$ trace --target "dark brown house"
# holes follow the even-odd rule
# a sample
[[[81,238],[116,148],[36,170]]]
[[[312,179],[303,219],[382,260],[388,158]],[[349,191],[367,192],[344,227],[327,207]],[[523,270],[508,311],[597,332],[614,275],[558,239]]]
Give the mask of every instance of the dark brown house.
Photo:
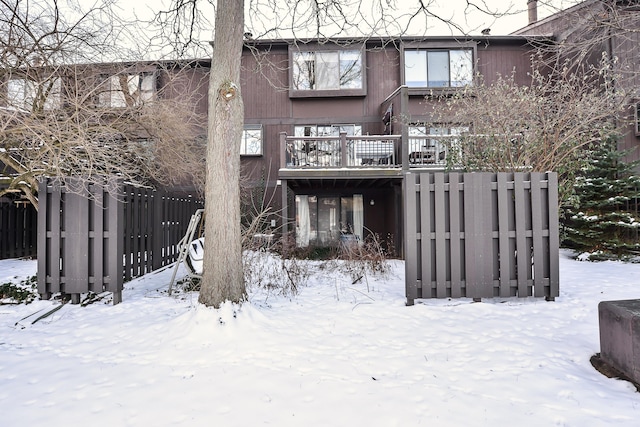
[[[402,207],[401,192],[404,174],[419,170],[443,170],[446,163],[447,149],[441,138],[452,138],[469,128],[453,123],[431,124],[431,111],[438,106],[437,96],[451,94],[470,84],[481,74],[489,84],[498,74],[506,75],[514,71],[517,82],[526,84],[531,65],[532,42],[537,37],[480,35],[476,37],[436,37],[377,40],[343,39],[325,43],[278,40],[252,41],[243,56],[241,85],[245,108],[245,136],[241,153],[243,166],[254,184],[264,186],[265,194],[276,195],[277,213],[272,219],[284,232],[295,231],[297,245],[330,245],[345,239],[363,239],[373,232],[398,248],[402,248]]]
[[[337,39],[321,43],[313,40],[247,40],[242,59],[241,86],[245,109],[245,125],[240,155],[246,182],[271,205],[273,214],[268,223],[274,231],[295,232],[297,245],[332,245],[344,240],[363,239],[373,233],[390,242],[400,253],[402,246],[402,186],[406,174],[423,170],[436,171],[445,169],[448,152],[442,139],[451,139],[468,130],[468,125],[448,122],[433,124],[432,112],[439,107],[438,97],[455,93],[465,86],[476,84],[479,75],[489,84],[500,75],[514,75],[516,82],[528,85],[532,50],[542,43],[553,45],[566,40],[585,39],[587,33],[576,31],[587,22],[573,19],[592,9],[594,17],[622,6],[625,16],[637,17],[638,2],[589,0],[580,5],[540,21],[536,19],[536,1],[530,0],[530,24],[511,35],[492,35],[403,38]],[[95,96],[97,104],[115,107],[151,97],[161,90],[164,97],[192,96],[198,113],[206,113],[208,60],[188,63],[124,64],[127,85],[137,99],[130,99],[117,88],[123,79],[114,80],[116,64],[96,65],[109,72],[100,74],[103,90]],[[623,38],[603,38],[601,44],[592,44],[586,58],[593,61],[603,48],[612,55],[625,51],[624,66],[638,67],[638,31]],[[637,100],[630,113],[636,120],[623,124],[629,128],[621,148],[636,148],[640,137]],[[17,80],[12,91],[25,97],[31,88]],[[635,97],[640,97],[637,72],[623,85],[636,89]],[[602,9],[602,4],[612,5],[613,9]]]

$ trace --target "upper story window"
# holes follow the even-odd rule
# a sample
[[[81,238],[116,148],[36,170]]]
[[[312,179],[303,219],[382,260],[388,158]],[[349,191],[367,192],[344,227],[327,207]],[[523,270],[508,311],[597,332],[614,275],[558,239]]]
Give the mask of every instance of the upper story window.
[[[473,49],[404,49],[404,60],[405,82],[407,86],[416,88],[448,88],[463,87],[472,83],[473,73]]]
[[[7,81],[7,100],[8,106],[16,109],[28,111],[43,110],[50,110],[60,107],[60,78],[52,78],[44,82],[38,82],[25,78],[14,78]]]
[[[155,95],[156,85],[156,77],[154,73],[145,73],[135,74],[122,74],[105,77],[99,96],[99,105],[103,107],[108,107],[121,108],[141,105],[145,102],[151,101]]]
[[[364,57],[361,50],[323,50],[310,51],[291,51],[291,95],[303,97],[324,96],[365,95],[365,88]]]
[[[259,156],[263,154],[263,146],[262,125],[245,125],[242,134],[242,138],[240,152],[241,156]]]
[[[333,136],[338,137],[343,131],[349,136],[357,136],[362,135],[362,129],[360,125],[306,125],[304,126],[295,126],[294,131],[294,135],[298,137],[306,136],[311,137]]]

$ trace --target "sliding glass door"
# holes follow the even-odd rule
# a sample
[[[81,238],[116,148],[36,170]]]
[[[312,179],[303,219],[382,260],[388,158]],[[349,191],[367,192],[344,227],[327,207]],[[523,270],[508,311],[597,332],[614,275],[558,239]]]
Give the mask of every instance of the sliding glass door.
[[[359,194],[351,196],[330,196],[296,195],[296,241],[298,246],[306,246],[310,245],[327,246],[338,243],[343,236],[352,236],[361,241],[363,237],[363,197]]]

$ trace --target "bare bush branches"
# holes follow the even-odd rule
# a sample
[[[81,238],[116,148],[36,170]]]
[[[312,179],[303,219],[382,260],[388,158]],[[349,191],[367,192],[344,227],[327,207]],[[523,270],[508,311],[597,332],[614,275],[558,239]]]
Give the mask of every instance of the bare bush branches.
[[[141,86],[135,86],[135,90],[129,90],[126,84],[129,78],[143,75],[131,70],[119,71],[118,86],[106,86],[105,73],[113,73],[95,66],[56,67],[48,76],[42,69],[37,70],[45,79],[38,81],[33,78],[35,71],[25,73],[21,79],[10,79],[1,84],[4,93],[9,93],[9,99],[4,99],[5,108],[0,109],[0,117],[4,125],[0,130],[3,146],[0,152],[0,161],[13,170],[3,173],[11,179],[7,191],[20,189],[31,201],[37,191],[35,181],[38,176],[60,177],[71,176],[80,177],[90,182],[102,180],[104,176],[114,175],[139,185],[187,183],[202,180],[203,171],[204,145],[200,140],[204,119],[198,116],[191,96],[164,98],[162,90],[157,90],[146,99],[138,92]],[[165,80],[176,78],[176,70],[163,70],[155,66],[154,73],[163,73]],[[22,84],[19,100],[11,99],[12,85],[17,81]],[[50,81],[58,82],[58,93],[44,93]]]
[[[114,175],[139,185],[203,182],[204,146],[201,137],[206,120],[198,114],[198,92],[202,97],[206,91],[197,89],[207,81],[193,73],[193,63],[143,63],[97,64],[92,62],[109,55],[116,49],[113,42],[124,34],[116,25],[122,25],[123,21],[103,21],[114,16],[111,2],[98,3],[87,12],[58,3],[0,0],[0,28],[4,35],[0,55],[0,173],[3,177],[0,194],[19,193],[37,207],[37,177],[42,176],[61,178],[67,176],[81,177],[89,182],[101,182],[106,175]]]
[[[562,180],[571,178],[584,158],[584,149],[607,138],[614,132],[615,119],[623,113],[620,99],[624,97],[624,93],[612,90],[613,72],[609,62],[604,60],[599,67],[593,67],[574,72],[566,68],[561,72],[545,76],[534,68],[530,86],[518,86],[512,77],[501,77],[491,85],[477,84],[446,100],[446,108],[438,112],[434,122],[446,119],[468,126],[470,131],[450,141],[448,161],[469,170],[510,171],[558,171]],[[560,196],[568,196],[567,191]],[[565,184],[564,189],[570,191]]]

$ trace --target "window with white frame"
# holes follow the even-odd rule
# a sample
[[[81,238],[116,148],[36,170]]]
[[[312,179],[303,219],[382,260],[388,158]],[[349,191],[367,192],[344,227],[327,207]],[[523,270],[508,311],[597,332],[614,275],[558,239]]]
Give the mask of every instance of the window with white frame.
[[[27,111],[56,109],[60,107],[60,78],[56,77],[52,77],[44,82],[38,82],[24,78],[14,78],[9,80],[7,84],[7,102],[10,107]]]
[[[407,86],[412,87],[437,88],[453,88],[466,86],[472,84],[473,72],[473,53],[472,49],[406,49],[404,52],[404,60],[405,82]]]
[[[360,125],[350,124],[339,124],[335,125],[312,125],[294,126],[294,135],[298,137],[308,136],[312,137],[321,136],[339,136],[340,133],[344,132],[349,136],[358,136],[362,134],[362,128]]]
[[[310,245],[327,246],[341,242],[362,242],[364,229],[364,210],[362,193],[353,195],[337,196],[295,195],[296,213],[296,243],[298,247],[306,247]]]
[[[292,89],[298,91],[343,90],[364,88],[362,52],[358,50],[319,50],[317,51],[298,51],[292,53]]]
[[[12,108],[23,110],[31,111],[37,94],[37,83],[31,80],[23,78],[11,78],[7,84],[7,99],[8,105]]]
[[[156,75],[152,73],[124,74],[106,76],[99,95],[99,105],[105,107],[121,108],[141,105],[145,102],[153,100],[156,89]]]
[[[242,138],[240,152],[241,156],[259,156],[263,155],[263,134],[261,125],[245,125],[242,134]]]

